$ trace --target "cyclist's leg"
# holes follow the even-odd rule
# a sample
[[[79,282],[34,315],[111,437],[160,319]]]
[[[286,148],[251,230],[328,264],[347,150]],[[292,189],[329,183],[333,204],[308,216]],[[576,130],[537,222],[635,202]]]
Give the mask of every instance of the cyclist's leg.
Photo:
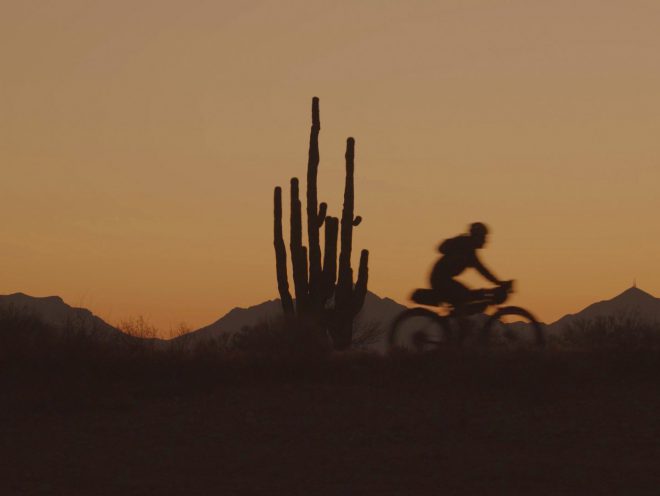
[[[456,280],[449,278],[445,279],[436,279],[432,280],[432,288],[443,301],[452,304],[456,309],[470,299],[470,290]]]
[[[490,289],[471,289],[461,285],[463,288],[463,310],[466,315],[471,315],[482,312],[491,304],[492,297]]]
[[[456,280],[452,279],[445,282],[442,289],[446,300],[454,306],[454,310],[453,314],[458,323],[458,343],[461,344],[468,336],[472,334],[472,323],[469,318],[471,313],[470,303],[473,298],[472,290]]]
[[[471,295],[470,304],[472,305],[476,312],[482,312],[490,305],[503,303],[507,298],[508,294],[506,289],[502,287],[497,287],[493,288],[487,288],[471,290]]]

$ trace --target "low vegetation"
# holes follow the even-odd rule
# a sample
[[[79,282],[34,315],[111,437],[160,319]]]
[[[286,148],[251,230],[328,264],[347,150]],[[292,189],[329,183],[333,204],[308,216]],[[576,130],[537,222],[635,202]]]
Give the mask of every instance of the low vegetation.
[[[624,345],[617,326],[598,329],[596,322],[573,327],[562,346],[543,351],[509,352],[473,348],[421,355],[395,353],[385,356],[356,350],[343,353],[332,352],[330,343],[303,328],[279,322],[264,323],[230,337],[193,345],[180,339],[167,346],[134,335],[151,328],[144,320],[131,322],[132,335],[108,341],[83,328],[62,332],[47,326],[34,316],[6,309],[0,313],[0,494],[6,494],[248,494],[590,494],[599,493],[652,494],[660,483],[658,475],[660,352],[644,328],[632,329]],[[608,345],[588,341],[605,334]]]
[[[345,363],[359,356],[362,361],[386,362],[395,358],[368,353],[372,346],[385,338],[386,330],[376,324],[364,323],[357,327],[352,340],[352,352],[341,354],[333,351],[333,345],[325,332],[298,320],[282,318],[262,322],[252,327],[243,328],[240,332],[203,340],[187,338],[185,326],[173,332],[176,339],[158,340],[159,331],[142,317],[124,321],[118,326],[122,334],[109,336],[105,332],[73,322],[61,328],[52,327],[41,321],[37,315],[8,306],[0,308],[0,370],[14,369],[71,371],[108,370],[115,376],[129,369],[131,374],[138,370],[159,369],[163,374],[171,370],[197,369],[201,367],[247,367],[251,364],[286,364],[290,370],[292,363],[307,368],[312,361],[316,366],[322,363],[339,361]],[[616,355],[633,352],[650,353],[660,350],[660,324],[649,324],[631,313],[621,313],[611,316],[574,322],[560,334],[551,336],[546,354],[579,352]],[[475,353],[479,355],[511,354],[513,349],[494,346],[486,349],[476,346],[463,346],[461,353]],[[419,357],[409,355],[410,361],[416,361]]]
[[[559,346],[567,349],[596,350],[610,350],[614,352],[631,351],[637,350],[641,351],[660,350],[660,323],[655,323],[644,321],[635,312],[626,311],[607,316],[600,316],[589,320],[585,319],[579,320],[568,326],[558,340]]]

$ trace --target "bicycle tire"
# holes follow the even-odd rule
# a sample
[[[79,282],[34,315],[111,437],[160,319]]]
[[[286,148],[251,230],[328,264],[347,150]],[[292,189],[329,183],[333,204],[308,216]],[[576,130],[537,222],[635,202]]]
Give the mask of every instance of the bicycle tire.
[[[531,312],[521,307],[514,306],[500,307],[486,322],[482,331],[482,342],[486,344],[490,343],[492,336],[494,327],[498,324],[504,324],[501,320],[503,316],[516,316],[524,318],[527,325],[530,326],[533,333],[533,345],[542,349],[545,345],[545,338],[542,325],[534,316]]]
[[[388,350],[405,349],[409,351],[420,352],[430,351],[438,349],[444,345],[451,343],[452,334],[448,319],[426,308],[417,307],[405,310],[392,322],[388,336]],[[414,323],[413,319],[422,319]],[[415,325],[414,330],[411,325]]]

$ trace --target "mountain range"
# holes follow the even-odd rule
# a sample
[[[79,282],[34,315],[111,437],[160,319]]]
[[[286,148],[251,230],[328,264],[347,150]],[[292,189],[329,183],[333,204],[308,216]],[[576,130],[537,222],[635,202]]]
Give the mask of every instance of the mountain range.
[[[575,314],[568,314],[562,317],[553,323],[547,326],[547,333],[560,333],[566,329],[571,324],[581,320],[591,320],[597,317],[606,317],[626,314],[630,313],[643,322],[660,323],[660,298],[657,298],[635,286],[633,286],[611,299],[597,302],[590,305]]]
[[[245,328],[254,326],[260,323],[276,320],[282,315],[282,308],[279,299],[274,299],[246,308],[235,308],[213,323],[174,339],[185,340],[186,342],[211,339],[227,333],[232,334]],[[355,327],[357,333],[374,327],[387,328],[392,320],[402,311],[408,308],[389,298],[382,298],[371,292],[367,292],[363,308],[356,320]],[[376,349],[382,347],[377,345]]]
[[[120,330],[107,323],[87,309],[71,307],[58,296],[34,297],[21,293],[9,295],[0,295],[0,309],[12,307],[21,311],[26,311],[38,317],[48,325],[63,329],[72,325],[79,329],[92,329],[99,335],[114,337],[124,335]],[[561,333],[568,325],[579,320],[589,320],[599,316],[607,316],[619,314],[623,312],[631,312],[641,320],[651,322],[660,322],[660,299],[634,286],[613,298],[595,303],[574,314],[569,314],[546,326],[548,334]],[[189,342],[211,339],[221,335],[235,333],[246,327],[277,319],[281,314],[280,300],[274,299],[246,308],[235,308],[213,323],[177,338]],[[356,321],[357,333],[362,329],[377,327],[386,329],[394,318],[407,307],[389,298],[382,298],[368,291],[364,306]],[[375,344],[373,349],[384,349],[383,339]]]
[[[6,318],[13,310],[24,316],[33,316],[51,329],[60,330],[79,330],[90,333],[102,338],[113,338],[125,336],[120,330],[104,321],[87,309],[72,307],[64,302],[59,296],[33,297],[20,292],[8,295],[0,295],[0,315]]]

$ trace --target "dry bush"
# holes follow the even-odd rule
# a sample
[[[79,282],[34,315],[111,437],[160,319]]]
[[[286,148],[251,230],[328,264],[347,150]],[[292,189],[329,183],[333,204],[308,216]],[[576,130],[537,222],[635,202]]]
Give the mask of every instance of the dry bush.
[[[158,329],[153,324],[149,323],[147,319],[142,316],[138,316],[136,317],[131,317],[120,322],[116,327],[121,331],[129,336],[145,339],[153,339],[158,337]]]
[[[192,330],[185,322],[181,322],[175,328],[170,328],[167,339],[171,340],[177,338],[184,336],[189,334]]]
[[[328,354],[331,350],[332,346],[330,339],[324,330],[304,321],[290,320],[281,317],[273,320],[262,321],[255,326],[243,328],[239,333],[227,337],[228,349],[243,352],[252,352],[283,355],[289,354],[314,353]],[[387,330],[378,322],[356,322],[351,344],[351,349],[365,351],[383,340]]]
[[[645,321],[636,313],[632,311],[625,311],[607,316],[601,316],[591,319],[582,319],[570,324],[559,338],[562,347],[571,349],[594,350],[660,350],[660,323],[654,323]]]
[[[10,305],[0,307],[0,363],[23,360],[28,356],[36,354],[43,356],[56,338],[57,330],[46,324],[33,312]]]
[[[234,351],[245,353],[282,358],[318,357],[329,353],[331,349],[331,343],[325,331],[300,319],[289,319],[283,317],[272,320],[263,321],[252,327],[245,327],[239,332],[230,337],[229,348]]]
[[[385,339],[385,335],[387,331],[386,327],[379,322],[363,322],[359,321],[353,326],[355,327],[351,343],[351,348],[356,350],[367,351],[372,347]]]

